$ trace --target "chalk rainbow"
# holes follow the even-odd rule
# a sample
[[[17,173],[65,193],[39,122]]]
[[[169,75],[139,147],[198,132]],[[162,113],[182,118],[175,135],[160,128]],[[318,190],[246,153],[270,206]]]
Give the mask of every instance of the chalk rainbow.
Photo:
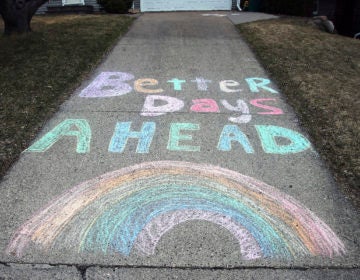
[[[272,258],[293,259],[306,256],[318,256],[331,257],[345,254],[344,244],[329,227],[313,213],[294,199],[275,188],[255,179],[224,168],[203,164],[173,161],[158,161],[139,164],[108,173],[74,187],[41,209],[15,232],[7,248],[7,253],[21,257],[29,245],[36,246],[42,249],[59,249],[63,246],[77,246],[79,252],[85,251],[99,254],[118,253],[127,257],[133,250],[144,255],[151,255],[155,253],[156,245],[164,234],[184,221],[203,220],[213,223],[228,230],[238,241],[242,259]]]

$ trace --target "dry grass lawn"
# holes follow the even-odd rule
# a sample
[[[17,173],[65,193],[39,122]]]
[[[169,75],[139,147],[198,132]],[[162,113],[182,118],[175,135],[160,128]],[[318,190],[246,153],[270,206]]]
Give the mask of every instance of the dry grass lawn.
[[[278,85],[299,116],[302,124],[311,136],[313,142],[325,161],[333,172],[335,178],[348,197],[351,197],[354,203],[360,206],[360,91],[360,40],[329,34],[321,30],[308,19],[302,18],[283,18],[275,20],[256,22],[237,26],[242,35],[249,43],[264,66]]]
[[[99,63],[106,52],[111,48],[121,35],[127,31],[133,19],[127,16],[109,15],[71,15],[69,16],[49,16],[35,17],[32,22],[33,33],[22,35],[16,35],[9,37],[0,37],[0,157],[0,177],[3,175],[35,136],[37,132],[49,117],[56,111],[58,107],[72,92],[89,72]],[[3,30],[3,23],[0,19],[0,29]]]

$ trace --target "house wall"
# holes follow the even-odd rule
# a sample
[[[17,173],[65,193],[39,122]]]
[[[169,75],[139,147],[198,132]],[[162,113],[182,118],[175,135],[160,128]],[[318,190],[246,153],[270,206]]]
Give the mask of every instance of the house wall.
[[[45,14],[47,10],[47,7],[51,7],[52,6],[57,7],[62,6],[62,0],[50,0],[41,6],[39,8],[36,13],[37,14]],[[92,6],[93,6],[94,10],[92,11],[96,12],[99,12],[100,10],[100,6],[97,2],[97,0],[84,0],[85,4],[85,5]]]
[[[319,4],[318,15],[326,15],[328,18],[333,19],[334,19],[335,12],[336,0],[319,0]]]
[[[140,9],[140,0],[134,0],[134,8],[136,9]],[[232,0],[232,9],[235,10],[236,8],[236,6],[237,0]]]
[[[90,5],[94,7],[94,12],[99,12],[101,7],[97,2],[97,0],[85,0],[85,5]]]
[[[354,13],[354,28],[353,32],[355,33],[359,33],[360,31],[360,1],[358,1],[355,6]]]
[[[37,10],[37,14],[45,14],[48,6],[62,6],[62,0],[49,0],[48,2],[44,4]],[[94,12],[99,12],[100,10],[100,6],[97,2],[97,0],[85,0],[85,4],[88,5],[92,5],[94,8]],[[140,0],[134,0],[134,8],[136,9],[140,9]],[[232,9],[234,10],[238,9],[236,7],[237,1],[238,0],[232,0]],[[245,0],[241,0],[243,1]],[[336,0],[332,0],[334,1]]]

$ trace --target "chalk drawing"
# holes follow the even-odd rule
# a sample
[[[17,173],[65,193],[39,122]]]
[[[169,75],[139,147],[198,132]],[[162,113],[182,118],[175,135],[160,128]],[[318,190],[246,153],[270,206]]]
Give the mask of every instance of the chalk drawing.
[[[163,115],[170,112],[175,112],[181,110],[184,106],[184,102],[181,100],[177,98],[168,96],[154,95],[147,95],[142,110],[140,114],[143,116],[158,116]],[[162,103],[166,103],[161,105],[156,104],[160,102]]]
[[[200,151],[200,147],[198,146],[186,145],[180,145],[179,142],[182,141],[191,141],[192,139],[192,135],[188,134],[182,134],[181,131],[184,130],[197,130],[201,129],[199,124],[189,123],[172,123],[170,127],[170,132],[168,144],[167,149],[171,150],[172,151],[184,151],[195,152]]]
[[[51,147],[58,141],[63,138],[68,136],[76,138],[76,153],[87,153],[90,151],[91,131],[90,125],[88,124],[87,120],[81,119],[66,119],[46,134],[40,139],[30,146],[26,151],[31,152],[45,152]]]
[[[269,79],[253,77],[254,78],[247,78],[245,79],[248,84],[249,87],[251,92],[255,93],[259,93],[260,91],[260,89],[264,91],[267,91],[271,93],[278,93],[277,91],[273,89],[268,86],[271,82]]]
[[[236,117],[229,117],[229,121],[236,123],[246,123],[250,122],[252,117],[250,114],[250,113],[249,109],[247,105],[243,100],[239,99],[238,101],[237,99],[237,103],[236,107],[228,103],[228,101],[224,100],[221,101],[224,107],[229,110],[231,111],[240,112],[241,114],[240,116]]]
[[[131,122],[117,122],[115,130],[110,142],[108,151],[120,153],[124,151],[126,145],[129,138],[133,138],[138,139],[138,144],[136,149],[136,153],[148,153],[156,128],[156,124],[153,122],[144,122],[140,131],[131,131]]]
[[[140,114],[143,116],[155,117],[179,111],[183,109],[185,105],[184,101],[178,98],[161,95],[149,95],[145,97],[144,104]],[[248,106],[244,100],[238,99],[236,102],[236,106],[232,106],[227,100],[220,100],[225,109],[234,112],[239,112],[242,114],[237,117],[230,117],[229,120],[235,123],[247,123],[251,121],[252,117]],[[193,105],[190,107],[190,111],[195,112],[217,113],[221,111],[217,103],[214,99],[206,98],[201,99],[193,99],[192,101]],[[255,107],[264,109],[268,111],[257,112],[257,114],[266,115],[280,115],[284,112],[279,108],[262,103],[271,101],[274,102],[278,101],[274,98],[262,98],[260,99],[253,99],[248,102]]]
[[[309,256],[335,257],[345,254],[345,246],[332,230],[316,215],[292,197],[265,183],[233,171],[212,165],[173,161],[158,161],[138,164],[105,174],[76,186],[68,190],[36,213],[15,232],[5,252],[20,257],[34,246],[41,250],[59,250],[73,248],[81,252],[101,254],[119,254],[127,257],[131,252],[149,255],[156,253],[156,244],[168,230],[176,230],[176,226],[182,222],[194,220],[205,220],[227,229],[239,242],[239,249],[244,260],[263,258],[272,258],[292,260]]]
[[[157,86],[159,82],[155,79],[147,78],[143,78],[145,79],[139,79],[134,82],[134,87],[136,91],[144,93],[153,94],[158,93],[162,93],[163,91],[163,89],[150,89],[145,87],[153,86]]]
[[[265,153],[276,154],[285,154],[298,153],[308,149],[311,147],[311,143],[302,135],[292,130],[277,126],[267,125],[255,125],[259,135],[263,149]],[[282,138],[290,141],[290,143],[281,145],[277,142],[276,138]]]
[[[237,240],[244,260],[250,260],[260,258],[262,254],[261,249],[255,239],[247,229],[234,221],[231,218],[214,212],[201,210],[190,210],[185,209],[166,213],[158,216],[151,221],[142,229],[135,242],[134,246],[141,253],[146,256],[155,254],[156,246],[164,234],[183,222],[198,220],[207,221],[218,225],[228,230]]]
[[[239,92],[243,90],[239,88],[235,89],[229,88],[230,87],[236,87],[240,85],[240,83],[236,81],[232,80],[223,80],[225,81],[220,81],[219,84],[221,91],[228,93],[230,93]]]
[[[201,77],[198,77],[194,80],[191,81],[194,82],[197,84],[197,89],[200,91],[207,91],[208,89],[208,87],[207,83],[211,83],[212,82],[211,80],[207,80]]]
[[[300,133],[287,128],[270,125],[254,125],[264,152],[270,154],[290,154],[302,152],[312,147],[311,143]],[[82,119],[67,119],[58,125],[53,129],[38,140],[25,151],[30,152],[45,152],[57,142],[65,137],[75,137],[76,141],[76,153],[88,153],[90,150],[90,143],[92,131],[87,121]],[[156,122],[143,122],[140,132],[131,130],[131,126],[132,122],[118,122],[115,127],[114,132],[109,144],[108,151],[116,153],[122,153],[126,146],[129,138],[137,139],[138,143],[135,153],[148,153],[156,131]],[[186,145],[181,145],[180,142],[184,141],[188,142],[193,140],[192,135],[183,131],[199,131],[201,128],[199,123],[171,123],[170,126],[167,148],[172,151],[187,151],[196,152],[201,150],[200,146]],[[247,153],[255,153],[246,135],[235,125],[225,125],[221,133],[217,147],[221,151],[231,151],[233,141],[239,142]],[[281,144],[278,140],[282,140]]]
[[[262,112],[258,112],[258,114],[265,115],[279,115],[283,114],[283,111],[279,108],[263,104],[263,102],[271,101],[276,102],[276,99],[272,98],[264,98],[260,99],[256,99],[250,100],[250,104],[255,105],[253,106],[258,107],[269,111]]]
[[[128,93],[132,91],[132,87],[128,84],[123,81],[128,81],[134,79],[134,76],[131,74],[123,72],[103,72],[97,76],[86,88],[82,90],[79,96],[82,97],[92,98],[121,96]]]
[[[173,79],[166,82],[171,83],[172,83],[175,91],[181,91],[182,89],[182,84],[186,82],[186,80],[180,80],[176,78]]]
[[[158,88],[159,82],[157,79],[151,78],[142,78],[135,80],[135,76],[132,74],[124,72],[102,72],[84,89],[83,89],[79,95],[80,97],[91,98],[102,98],[122,96],[133,91],[149,94],[158,94],[164,92],[163,88]],[[276,90],[270,87],[271,82],[269,79],[258,77],[245,78],[246,84],[251,92],[256,93],[262,92],[269,93],[278,93]],[[233,80],[223,80],[219,82],[220,91],[227,93],[235,93],[243,91],[240,82]],[[203,77],[197,77],[190,82],[195,83],[198,91],[208,91],[209,85],[213,82]],[[181,91],[186,81],[176,78],[167,81],[167,83],[173,84],[173,90],[177,91]],[[133,85],[130,85],[130,80]]]
[[[193,104],[190,109],[191,111],[198,112],[220,112],[219,108],[215,100],[211,99],[194,99],[196,100],[192,100]]]
[[[254,151],[246,135],[240,130],[238,126],[234,125],[225,125],[220,136],[218,144],[218,150],[223,151],[231,151],[232,149],[232,142],[235,141],[241,144],[244,149],[246,153],[254,153]]]

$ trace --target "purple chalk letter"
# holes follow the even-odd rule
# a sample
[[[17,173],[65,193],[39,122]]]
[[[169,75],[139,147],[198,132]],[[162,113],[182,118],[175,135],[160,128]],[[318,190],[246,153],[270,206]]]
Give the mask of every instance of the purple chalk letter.
[[[128,84],[123,81],[128,81],[134,79],[134,77],[132,74],[121,72],[103,72],[97,76],[85,89],[83,89],[79,96],[87,98],[98,98],[120,96],[126,94],[132,91],[132,87]]]

